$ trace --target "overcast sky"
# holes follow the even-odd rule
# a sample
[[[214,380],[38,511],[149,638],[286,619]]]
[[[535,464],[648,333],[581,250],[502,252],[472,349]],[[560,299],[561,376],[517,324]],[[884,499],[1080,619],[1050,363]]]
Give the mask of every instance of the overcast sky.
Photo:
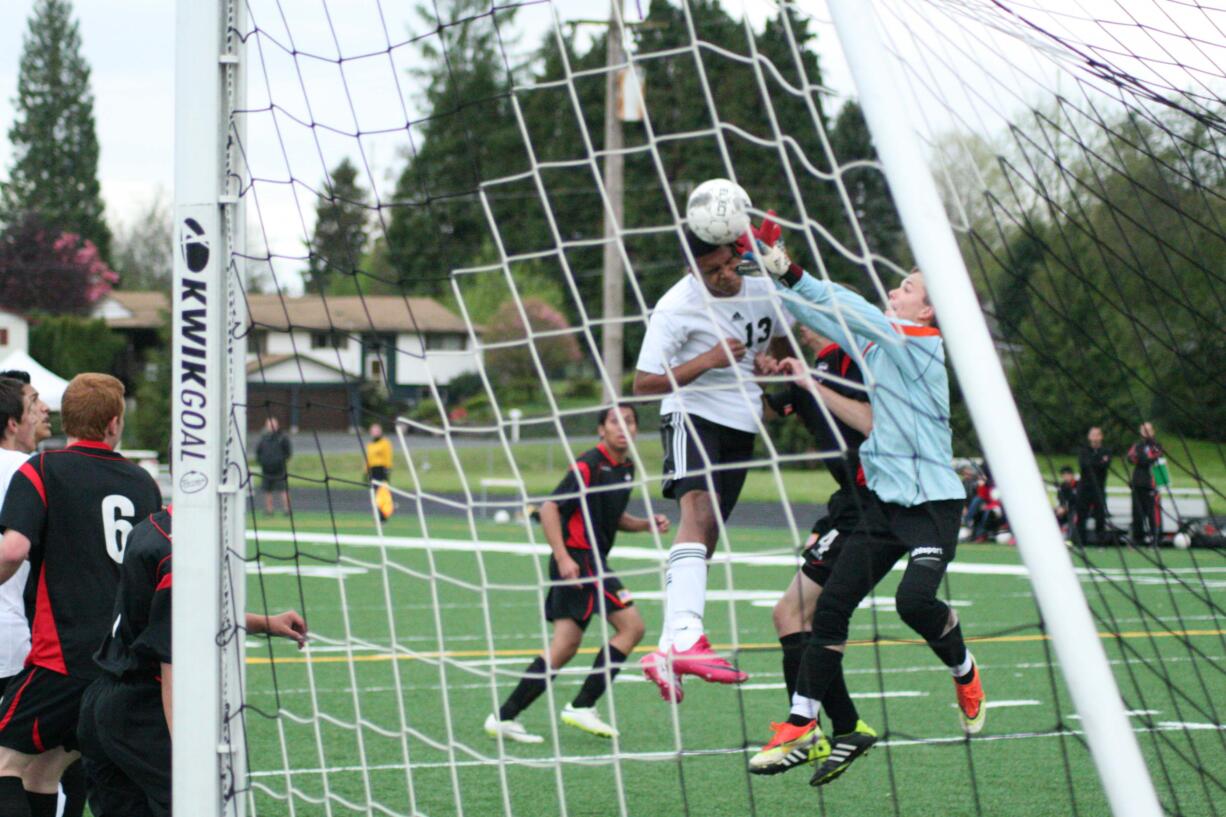
[[[91,64],[98,137],[101,145],[100,178],[110,220],[130,220],[160,191],[169,197],[173,186],[174,0],[76,0],[85,59]],[[921,0],[892,0],[883,21],[896,48],[925,56],[923,67],[940,87],[940,106],[917,84],[912,89],[916,116],[927,130],[942,130],[969,113],[998,108],[1002,114],[1034,100],[1040,86],[1051,85],[1051,65],[1009,37],[986,49],[987,29],[967,31],[964,19],[953,25],[928,11],[925,23],[942,36],[934,37],[908,13]],[[347,98],[353,98],[363,132],[404,119],[398,90],[410,104],[421,95],[406,78],[418,51],[411,46],[396,49],[394,68],[384,58],[347,62],[351,86],[346,93],[328,64],[285,60],[278,70],[276,53],[264,52],[276,75],[273,93],[290,111],[349,130],[355,129]],[[1100,40],[1118,51],[1147,52],[1173,63],[1200,64],[1220,76],[1221,42],[1184,43],[1180,30],[1210,30],[1202,14],[1186,4],[1131,0],[1031,0],[1018,6],[1041,19]],[[369,0],[295,0],[289,4],[266,0],[246,0],[270,36],[289,40],[279,18],[282,9],[295,13],[295,45],[301,50],[328,55],[334,31],[346,55],[364,54],[386,43],[374,9],[403,16],[388,23],[391,41],[402,40],[417,22],[410,2],[379,4]],[[290,156],[294,177],[314,185],[339,156],[353,151],[352,138],[331,137],[320,128],[283,150],[271,132],[252,119],[250,143],[264,148],[269,177]],[[21,43],[34,0],[1,0],[0,13],[0,174],[11,164],[6,132],[11,121]],[[273,240],[300,249],[303,221],[312,218],[309,196],[294,200],[288,188],[264,209]],[[388,184],[402,162],[403,132],[365,142],[375,168],[373,185]],[[549,5],[526,5],[518,15],[521,52],[535,46],[551,24]],[[849,94],[851,81],[829,30],[818,36],[825,82]],[[607,18],[607,0],[559,0],[553,5],[562,19]],[[726,0],[737,16],[746,8],[752,20],[761,21],[774,10],[769,0]],[[1104,28],[1085,24],[1088,9],[1119,20],[1119,25]],[[1138,10],[1157,16],[1153,30],[1143,34],[1133,18]],[[262,84],[253,70],[249,97],[253,106],[264,105]],[[297,70],[305,70],[311,91],[309,103],[298,87]],[[824,3],[804,3],[820,19],[825,17]],[[996,126],[990,119],[967,123],[983,131]],[[627,18],[638,17],[637,0],[627,0]],[[995,63],[966,62],[973,51]],[[1163,40],[1152,32],[1166,29],[1179,35]],[[1051,9],[1045,17],[1035,7]],[[1175,82],[1189,82],[1181,72]],[[1167,17],[1172,11],[1185,19]]]

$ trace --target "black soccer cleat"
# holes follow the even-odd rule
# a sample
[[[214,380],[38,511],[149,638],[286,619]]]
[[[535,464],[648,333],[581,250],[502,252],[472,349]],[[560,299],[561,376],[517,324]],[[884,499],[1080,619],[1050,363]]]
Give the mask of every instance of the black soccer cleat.
[[[834,737],[830,754],[815,771],[810,781],[811,786],[821,786],[831,782],[843,774],[854,760],[868,752],[877,741],[878,737],[873,729],[860,719],[852,732]]]

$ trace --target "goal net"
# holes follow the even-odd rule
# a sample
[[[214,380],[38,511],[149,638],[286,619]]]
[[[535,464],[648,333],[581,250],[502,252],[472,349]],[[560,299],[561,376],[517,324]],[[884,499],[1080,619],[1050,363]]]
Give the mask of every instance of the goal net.
[[[250,0],[218,6],[219,48],[196,70],[201,87],[220,81],[218,174],[228,317],[209,326],[230,381],[215,486],[246,507],[214,510],[223,545],[198,597],[219,608],[201,632],[197,692],[219,699],[215,741],[177,735],[209,761],[185,787],[218,790],[224,812],[256,815],[681,814],[1086,814],[1112,813],[1075,693],[1079,671],[1057,661],[1060,609],[1036,604],[1035,559],[1067,559],[1061,540],[1016,542],[1028,523],[1058,512],[1079,585],[1067,597],[1069,617],[1088,604],[1093,626],[1164,812],[1218,815],[1226,790],[1224,553],[1223,332],[1223,9],[1171,0],[1089,3],[891,0],[872,4],[881,38],[874,60],[897,98],[896,122],[923,152],[992,335],[982,370],[953,350],[949,420],[969,503],[961,541],[940,593],[959,615],[987,692],[987,729],[969,739],[960,730],[950,676],[893,608],[900,569],[888,574],[853,617],[843,671],[854,703],[881,740],[830,787],[810,788],[807,771],[757,778],[746,765],[789,709],[772,610],[801,566],[801,552],[835,485],[828,468],[851,454],[843,437],[824,447],[793,416],[762,419],[738,507],[723,521],[709,571],[704,627],[713,646],[752,676],[734,687],[688,679],[682,704],[666,705],[638,668],[663,625],[666,558],[680,518],[668,499],[658,396],[632,395],[631,380],[650,314],[691,260],[682,235],[688,193],[707,178],[732,178],[750,194],[755,222],[775,210],[792,258],[816,277],[850,286],[878,307],[921,258],[899,175],[876,152],[886,138],[825,3],[680,1],[595,8],[585,3],[445,0],[416,7],[362,0],[297,4]],[[597,419],[613,395],[638,410],[629,514],[669,516],[674,531],[621,532],[608,558],[645,624],[646,636],[595,706],[618,735],[601,739],[562,722],[616,630],[607,614],[626,599],[598,598],[579,653],[554,676],[534,664],[555,635],[542,610],[555,580],[537,511],[597,439]],[[1027,465],[984,458],[998,440],[962,396],[979,393],[1000,358],[1050,497],[1028,505],[992,481]],[[485,726],[527,673],[547,676],[542,695],[517,718],[539,744],[488,735]],[[312,634],[306,649],[244,633],[242,612],[301,611]],[[788,385],[784,375],[749,376],[733,366],[732,387],[750,404]],[[293,449],[284,478],[262,452],[284,436]],[[952,299],[933,298],[948,336],[980,316],[942,312]],[[572,486],[582,525],[603,493]],[[207,495],[177,474],[176,504]],[[874,399],[877,382],[829,381]],[[814,360],[794,327],[785,333],[793,354]],[[713,481],[722,471],[706,458],[686,467]],[[914,460],[920,443],[909,439],[890,455]],[[763,296],[783,323],[787,297]]]

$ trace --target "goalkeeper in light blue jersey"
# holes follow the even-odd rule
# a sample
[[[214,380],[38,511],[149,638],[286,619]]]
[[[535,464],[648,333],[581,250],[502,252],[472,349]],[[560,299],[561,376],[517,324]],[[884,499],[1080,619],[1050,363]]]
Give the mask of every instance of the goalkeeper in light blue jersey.
[[[816,606],[809,645],[804,654],[789,721],[801,724],[815,717],[824,695],[841,673],[850,619],[858,605],[905,554],[910,558],[895,596],[898,615],[925,640],[953,675],[962,729],[969,734],[980,732],[984,723],[984,696],[978,669],[963,640],[959,619],[953,609],[937,597],[946,568],[955,555],[964,490],[952,466],[948,376],[945,367],[943,344],[921,271],[913,271],[889,296],[889,310],[884,312],[844,287],[816,279],[791,262],[780,245],[759,241],[751,259],[775,280],[784,304],[799,322],[832,339],[853,356],[859,356],[873,411],[873,428],[860,450],[865,481],[888,524],[891,536],[861,535],[846,543]],[[853,732],[833,737],[831,755],[814,772],[811,785],[823,785],[835,779],[874,745],[877,736],[861,721]]]

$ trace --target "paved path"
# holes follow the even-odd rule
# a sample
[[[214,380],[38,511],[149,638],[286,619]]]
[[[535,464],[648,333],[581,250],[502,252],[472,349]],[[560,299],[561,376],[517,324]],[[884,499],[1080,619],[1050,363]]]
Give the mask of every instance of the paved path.
[[[356,490],[327,490],[320,488],[294,488],[291,493],[291,500],[295,508],[303,511],[326,512],[331,508],[336,513],[370,513],[370,499],[367,493]],[[740,502],[729,521],[730,525],[758,527],[784,527],[786,523],[782,509],[778,503],[756,502]],[[459,495],[451,495],[446,498],[455,503],[429,502],[424,509],[427,514],[458,517],[464,515],[463,498]],[[809,527],[825,506],[809,503],[792,504],[798,527]],[[654,503],[656,512],[665,513],[675,525],[678,518],[676,503],[662,499]],[[631,500],[628,511],[639,516],[646,512],[642,501],[636,498]],[[402,513],[415,513],[408,501],[401,497],[397,500]],[[508,509],[517,506],[519,502],[508,496],[505,500]],[[491,497],[491,503],[504,501],[503,497]],[[497,506],[488,510],[491,515]],[[256,497],[262,503],[262,497]]]

